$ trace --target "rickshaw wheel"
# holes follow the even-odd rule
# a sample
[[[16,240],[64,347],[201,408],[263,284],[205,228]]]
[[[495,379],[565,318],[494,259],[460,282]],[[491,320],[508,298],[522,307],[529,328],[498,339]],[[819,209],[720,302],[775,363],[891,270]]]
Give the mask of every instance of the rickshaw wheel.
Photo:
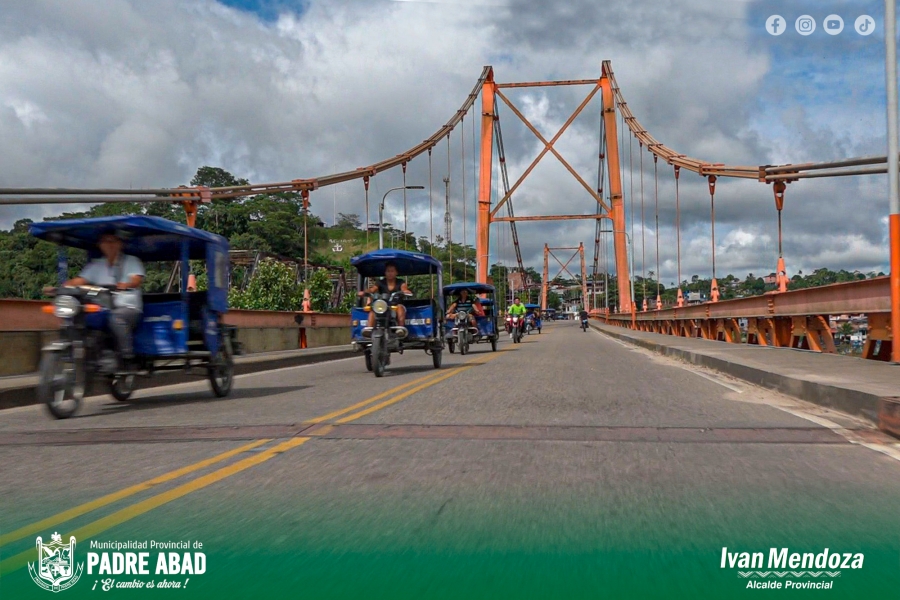
[[[128,400],[134,391],[136,378],[134,375],[127,375],[123,377],[113,377],[110,381],[110,394],[118,401],[123,402]]]
[[[216,365],[210,365],[208,369],[208,375],[212,390],[216,397],[224,397],[229,394],[233,383],[233,357],[231,349],[231,342],[230,337],[225,337],[223,343],[215,357]]]
[[[435,369],[441,368],[442,362],[442,350],[432,350],[433,365]]]
[[[373,362],[371,352],[367,349],[364,354],[366,370],[370,372],[373,371]]]
[[[40,363],[40,380],[37,390],[38,400],[46,405],[50,413],[58,419],[71,417],[78,409],[85,392],[85,386],[71,380],[78,377],[74,372],[78,367],[72,362],[65,362],[59,352],[43,352]],[[68,363],[70,368],[65,367]]]

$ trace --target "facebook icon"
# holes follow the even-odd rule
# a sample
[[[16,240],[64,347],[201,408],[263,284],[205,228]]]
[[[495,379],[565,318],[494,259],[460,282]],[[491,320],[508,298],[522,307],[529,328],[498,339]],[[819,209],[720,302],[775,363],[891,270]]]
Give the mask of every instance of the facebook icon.
[[[768,33],[774,36],[781,35],[785,30],[785,19],[779,15],[771,15],[766,22],[766,29]]]

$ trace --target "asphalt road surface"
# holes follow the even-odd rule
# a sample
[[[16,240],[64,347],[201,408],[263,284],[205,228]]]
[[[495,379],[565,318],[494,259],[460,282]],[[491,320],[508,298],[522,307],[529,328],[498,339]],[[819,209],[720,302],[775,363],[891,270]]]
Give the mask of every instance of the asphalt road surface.
[[[207,561],[205,573],[179,576],[183,597],[235,597],[292,592],[304,597],[536,597],[734,597],[754,593],[747,581],[773,579],[721,564],[722,552],[768,552],[771,547],[807,552],[864,553],[865,566],[835,575],[785,575],[778,581],[830,581],[829,597],[851,597],[897,589],[900,566],[900,456],[895,442],[864,423],[630,347],[570,322],[554,322],[517,345],[504,338],[496,353],[483,343],[466,356],[446,353],[440,371],[421,350],[394,357],[383,379],[366,371],[360,358],[239,376],[230,398],[214,399],[205,382],[141,391],[127,404],[105,397],[89,399],[73,419],[55,421],[39,406],[0,411],[0,596],[46,595],[30,580],[26,563],[36,558],[35,537],[59,532],[77,537],[81,561],[92,541],[201,541]],[[103,577],[85,572],[66,597],[93,593]],[[139,594],[138,590],[113,590],[123,596]]]

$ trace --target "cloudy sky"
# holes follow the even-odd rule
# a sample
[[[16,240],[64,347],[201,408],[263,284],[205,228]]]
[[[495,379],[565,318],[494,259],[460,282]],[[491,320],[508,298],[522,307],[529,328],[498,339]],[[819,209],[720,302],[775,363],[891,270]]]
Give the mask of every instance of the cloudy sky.
[[[282,181],[356,168],[398,154],[429,136],[455,112],[486,64],[493,65],[498,82],[599,77],[601,60],[611,59],[619,83],[637,119],[659,140],[681,153],[714,162],[760,165],[885,153],[882,1],[596,0],[452,0],[418,1],[348,0],[4,0],[0,39],[0,187],[55,186],[171,186],[187,183],[199,165],[219,166],[254,182]],[[792,183],[786,194],[784,252],[790,274],[821,267],[887,271],[885,175]],[[716,196],[717,274],[770,273],[777,259],[776,213],[770,188],[754,181],[720,181]],[[551,154],[547,156],[514,196],[517,215],[592,213],[597,205]],[[644,216],[648,227],[641,229],[641,152],[626,139],[624,145],[626,204],[635,206],[635,271],[656,271],[655,188],[652,157],[643,152]],[[711,273],[709,199],[705,179],[684,172],[681,182],[683,278]],[[475,172],[472,113],[450,139],[450,185],[454,240],[474,243]],[[433,211],[429,209],[427,156],[410,163],[407,183],[426,185],[425,192],[409,192],[409,227],[418,234],[442,233],[448,146],[441,144],[432,155]],[[509,95],[548,139],[556,132],[589,88],[511,90]],[[589,263],[593,255],[593,222],[520,223],[519,234],[526,263],[541,269],[543,245],[572,246],[585,242]],[[556,145],[588,182],[597,182],[600,108],[599,94]],[[660,271],[665,284],[675,280],[674,184],[671,168],[660,164],[658,170]],[[510,176],[515,181],[542,146],[504,105],[499,106]],[[365,214],[361,181],[313,192],[313,210],[330,224],[334,211]],[[507,224],[492,226],[492,261],[514,262]],[[0,209],[0,229],[23,217],[41,218],[59,207]],[[385,191],[401,182],[400,170],[372,179],[371,210]],[[875,19],[875,33],[864,38],[854,31],[854,20],[865,13]],[[793,26],[800,15],[813,16],[818,26],[811,36],[800,36]],[[778,14],[789,24],[785,33],[776,37],[766,33],[766,18]],[[845,29],[834,37],[825,32],[825,16],[841,15]],[[403,223],[401,195],[387,200],[390,221]]]

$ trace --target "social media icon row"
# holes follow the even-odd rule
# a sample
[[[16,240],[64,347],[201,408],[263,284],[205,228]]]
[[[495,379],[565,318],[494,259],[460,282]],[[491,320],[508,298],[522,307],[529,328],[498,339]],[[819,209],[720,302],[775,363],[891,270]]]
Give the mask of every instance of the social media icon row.
[[[806,36],[810,35],[816,30],[817,24],[815,19],[809,15],[801,15],[794,22],[795,30],[801,35]],[[824,20],[824,31],[830,35],[839,35],[844,29],[844,20],[838,14],[830,14]],[[766,22],[766,31],[773,36],[780,36],[787,28],[787,22],[781,15],[771,15]],[[861,15],[854,22],[855,31],[862,36],[867,36],[875,31],[875,20],[868,15]]]

